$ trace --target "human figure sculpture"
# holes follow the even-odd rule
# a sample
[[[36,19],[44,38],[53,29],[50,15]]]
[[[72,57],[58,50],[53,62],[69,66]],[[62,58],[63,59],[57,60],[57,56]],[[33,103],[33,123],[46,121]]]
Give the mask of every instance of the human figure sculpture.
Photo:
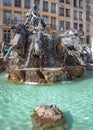
[[[27,26],[29,31],[32,32],[36,31],[40,28],[42,28],[39,26],[43,26],[41,27],[44,28],[46,27],[46,25],[43,19],[44,18],[41,18],[38,12],[37,6],[35,5],[34,4],[32,10],[31,8],[28,14],[27,15],[26,22],[25,20],[24,25],[26,25]]]
[[[34,4],[32,9],[30,9],[30,11],[28,13],[27,12],[25,18],[27,19],[25,20],[24,25],[29,24],[30,20],[31,20],[32,16],[36,17],[36,6]],[[33,13],[32,14],[32,12],[33,12]]]

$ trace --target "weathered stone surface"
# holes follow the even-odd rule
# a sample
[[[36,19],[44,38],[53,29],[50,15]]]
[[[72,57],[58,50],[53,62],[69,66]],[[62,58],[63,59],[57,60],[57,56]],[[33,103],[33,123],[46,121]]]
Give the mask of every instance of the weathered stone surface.
[[[22,70],[16,69],[11,70],[9,71],[8,80],[10,80],[10,81],[18,83],[26,81],[25,80],[25,72]]]
[[[75,80],[75,79],[84,77],[85,68],[81,66],[68,66],[69,79],[71,80]]]
[[[84,75],[84,69],[85,71],[84,67],[78,66],[70,66],[66,67],[64,66],[60,68],[32,68],[26,69],[28,68],[22,69],[14,69],[9,71],[9,74],[8,79],[13,82],[30,82],[45,83],[52,83],[60,81],[74,80],[78,78],[82,78]]]
[[[44,106],[37,107],[34,111],[33,115],[30,117],[32,117],[33,125],[33,130],[35,129],[35,130],[39,129],[37,130],[64,130],[68,128],[68,124],[65,117],[63,112],[60,110],[54,105],[42,105]]]
[[[25,72],[26,77],[25,75],[26,79],[25,81],[28,82],[34,82],[43,83],[47,83],[47,82],[41,70],[40,72],[40,69],[36,68],[35,68],[31,69],[26,69]]]
[[[65,67],[63,68],[49,68],[51,69],[48,68],[43,70],[42,72],[44,76],[46,81],[48,82],[46,83],[51,83],[61,81],[67,80],[68,78],[68,73],[66,68]]]

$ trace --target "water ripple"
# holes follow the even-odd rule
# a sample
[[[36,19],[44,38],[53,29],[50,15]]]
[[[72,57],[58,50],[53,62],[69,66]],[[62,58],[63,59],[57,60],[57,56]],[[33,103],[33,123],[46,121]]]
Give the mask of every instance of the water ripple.
[[[54,104],[58,106],[65,114],[70,126],[70,130],[93,130],[93,110],[92,112],[93,106],[93,72],[92,74],[88,74],[88,78],[78,80],[71,82],[61,82],[56,84],[44,85],[36,84],[38,85],[28,84],[14,84],[7,81],[7,79],[6,75],[0,75],[0,130],[31,130],[32,126],[32,124],[30,116],[33,112],[34,108],[43,104]]]

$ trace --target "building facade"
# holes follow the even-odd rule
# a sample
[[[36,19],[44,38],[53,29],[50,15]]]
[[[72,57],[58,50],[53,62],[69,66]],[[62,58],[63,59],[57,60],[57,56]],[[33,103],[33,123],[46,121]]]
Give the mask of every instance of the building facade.
[[[1,0],[0,5],[0,18],[1,16],[0,23],[0,42],[4,40],[8,41],[13,38],[13,33],[11,30],[11,25],[14,24],[15,24],[21,21],[24,21],[26,12],[28,12],[31,7],[32,9],[33,4],[35,3],[38,7],[40,14],[44,19],[47,24],[49,29],[54,33],[61,33],[70,28],[74,28],[76,29],[84,32],[83,41],[85,43],[90,44],[91,34],[90,36],[91,30],[90,32],[91,19],[89,14],[89,10],[91,9],[89,2],[88,2],[84,0]]]

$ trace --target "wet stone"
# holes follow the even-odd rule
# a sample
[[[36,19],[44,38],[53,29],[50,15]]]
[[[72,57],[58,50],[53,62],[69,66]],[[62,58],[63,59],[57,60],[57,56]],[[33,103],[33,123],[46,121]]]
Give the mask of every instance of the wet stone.
[[[40,130],[64,130],[68,128],[68,124],[65,117],[64,113],[58,108],[54,105],[45,105],[35,108],[33,115],[32,114],[31,118],[33,122],[33,130],[37,129]]]

